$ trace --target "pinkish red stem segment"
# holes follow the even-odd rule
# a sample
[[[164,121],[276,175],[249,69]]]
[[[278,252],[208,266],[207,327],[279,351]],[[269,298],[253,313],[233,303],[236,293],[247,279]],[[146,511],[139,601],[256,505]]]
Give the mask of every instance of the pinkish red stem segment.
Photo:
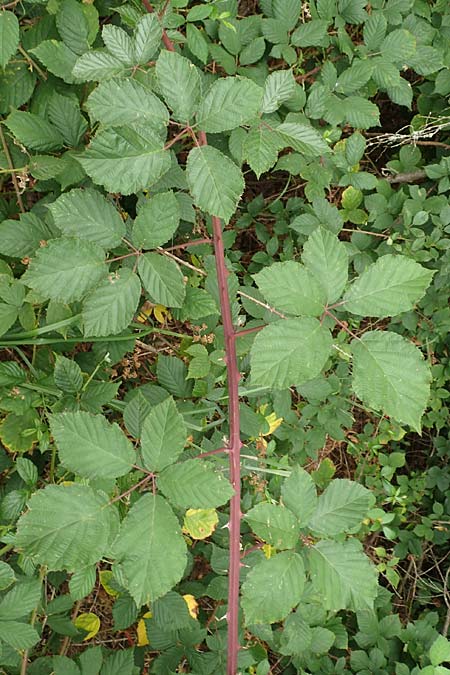
[[[238,388],[240,377],[237,361],[236,346],[236,334],[233,326],[230,301],[227,282],[228,272],[226,265],[225,254],[222,233],[222,226],[220,218],[212,216],[214,249],[222,320],[224,334],[227,372],[228,376],[229,414],[229,441],[227,449],[229,454],[230,472],[230,481],[235,491],[230,503],[229,536],[230,545],[229,558],[228,617],[227,675],[236,675],[239,646],[239,617],[240,563],[241,479],[240,456],[241,442],[240,433],[239,393]],[[174,45],[164,29],[161,37],[167,50],[175,51]],[[207,145],[207,137],[205,132],[199,131],[196,138],[198,145]],[[149,13],[155,11],[149,0],[141,0]]]

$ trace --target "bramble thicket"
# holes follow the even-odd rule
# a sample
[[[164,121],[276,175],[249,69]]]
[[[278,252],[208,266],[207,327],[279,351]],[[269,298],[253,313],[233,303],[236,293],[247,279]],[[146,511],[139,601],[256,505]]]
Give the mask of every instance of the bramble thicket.
[[[450,7],[447,0],[159,0],[11,0],[0,11],[0,472],[0,672],[9,675],[315,675],[443,675],[450,672],[450,456],[448,407],[450,187]]]

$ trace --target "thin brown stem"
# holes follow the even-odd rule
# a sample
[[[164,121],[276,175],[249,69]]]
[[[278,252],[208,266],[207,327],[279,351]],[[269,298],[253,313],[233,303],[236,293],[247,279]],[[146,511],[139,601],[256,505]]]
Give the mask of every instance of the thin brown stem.
[[[180,244],[165,248],[164,250],[167,251],[172,251],[191,247],[203,244],[211,244],[213,243],[211,239],[209,238],[204,238],[202,239],[194,240]]]
[[[265,323],[264,325],[252,327],[238,331],[235,333],[236,337],[237,338],[260,331],[261,330],[265,327]]]
[[[345,323],[341,321],[327,309],[324,312],[324,314],[332,318],[335,322],[338,325],[348,334],[355,339],[359,341],[360,341],[360,339],[355,333],[351,331]]]
[[[127,490],[109,501],[108,506],[126,497],[130,494],[144,485],[154,478],[154,473],[149,473],[140,481]]]
[[[25,209],[22,198],[19,186],[15,172],[14,165],[6,140],[1,123],[0,126],[0,135],[3,149],[9,168],[11,171],[11,177],[16,195],[19,208],[22,213],[25,213]]]
[[[201,459],[206,457],[224,453],[228,454],[230,449],[226,448],[220,448],[214,450],[208,451],[200,454],[195,457],[195,459]]]
[[[165,249],[158,247],[157,249],[161,254],[174,260],[179,264],[188,268],[205,277],[207,274],[205,271],[187,262],[175,255]]]

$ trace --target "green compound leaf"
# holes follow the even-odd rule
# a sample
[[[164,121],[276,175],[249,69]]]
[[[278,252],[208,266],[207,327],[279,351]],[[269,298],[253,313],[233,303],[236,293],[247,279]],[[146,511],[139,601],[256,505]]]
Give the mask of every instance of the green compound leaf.
[[[373,316],[382,318],[395,315],[412,309],[415,303],[423,297],[427,288],[431,282],[434,272],[423,267],[413,260],[403,256],[385,255],[368,267],[352,285],[344,296],[345,309],[354,314],[365,316]]]
[[[90,188],[86,189],[75,189],[63,194],[52,203],[48,205],[56,225],[64,234],[94,242],[107,249],[116,247],[121,243],[121,239],[125,234],[125,226],[119,214],[112,203],[104,197],[96,190]]]
[[[276,111],[283,103],[291,98],[295,94],[296,86],[296,82],[291,70],[279,70],[271,73],[267,78],[264,85],[263,98],[261,106],[261,112],[266,113],[271,113]]]
[[[0,639],[14,649],[28,649],[34,646],[40,639],[40,637],[36,630],[28,624],[15,621],[0,621]]]
[[[288,509],[294,513],[299,522],[300,526],[304,527],[307,525],[311,515],[315,510],[317,502],[317,496],[315,484],[310,474],[298,465],[293,467],[292,471],[289,477],[284,480],[281,490],[281,494],[283,503]]]
[[[15,582],[16,578],[14,571],[10,565],[3,561],[0,561],[0,589],[2,591],[8,587]]]
[[[263,90],[250,79],[238,77],[231,77],[217,79],[210,88],[197,113],[197,121],[200,128],[209,133],[217,133],[230,130],[252,121],[258,113],[261,105]]]
[[[83,384],[83,379],[82,372],[78,364],[73,360],[60,355],[56,355],[55,359],[54,380],[57,387],[63,391],[74,393],[80,390]]]
[[[0,335],[4,334],[13,326],[16,321],[18,317],[18,310],[15,306],[4,303],[0,303]]]
[[[330,148],[324,140],[319,132],[311,126],[290,122],[285,122],[274,129],[279,134],[283,142],[282,145],[291,147],[295,150],[309,157],[316,157],[319,155],[330,153]]]
[[[0,603],[0,621],[7,620],[11,620],[23,618],[30,614],[37,606],[41,599],[41,585],[37,579],[28,579],[17,583],[2,599]]]
[[[193,459],[166,468],[158,478],[158,487],[173,504],[182,508],[213,508],[223,505],[230,499],[234,492],[232,486],[224,476],[213,469],[211,464],[201,460]]]
[[[108,80],[99,84],[86,101],[86,107],[92,120],[98,121],[107,126],[116,126],[134,124],[149,125],[151,129],[158,131],[167,126],[169,119],[169,114],[167,109],[157,96],[142,84],[135,80],[125,78]]]
[[[296,605],[300,602],[303,592],[305,580],[305,574],[303,560],[296,552],[284,551],[269,559],[259,562],[248,574],[242,588],[242,605],[247,625],[266,623],[274,623],[283,620]]]
[[[52,39],[41,42],[33,49],[29,51],[37,57],[42,64],[53,74],[70,84],[80,82],[73,74],[73,70],[77,60],[77,55],[61,41]]]
[[[98,81],[105,80],[122,74],[128,70],[123,62],[111,54],[103,50],[93,50],[85,53],[77,59],[72,70],[72,77],[81,82]]]
[[[164,99],[168,106],[172,109],[174,119],[183,122],[191,120],[199,105],[201,94],[201,83],[199,71],[189,60],[175,52],[170,52],[163,49],[158,58],[156,64],[156,74],[159,88]]]
[[[97,572],[96,565],[78,569],[72,576],[69,582],[69,589],[72,600],[81,600],[91,593],[96,583]]]
[[[142,204],[134,223],[133,230],[133,242],[136,247],[144,249],[151,249],[161,246],[170,240],[177,230],[181,217],[181,213],[179,203],[173,191],[169,191],[156,194]]]
[[[81,3],[76,2],[76,0],[63,0],[56,16],[56,23],[58,32],[66,46],[75,53],[80,55],[89,49],[90,39],[90,29],[89,24]]]
[[[315,231],[308,239],[304,245],[302,259],[306,267],[314,276],[326,290],[327,298],[327,303],[333,303],[339,298],[347,282],[348,276],[348,255],[345,246],[335,235],[319,226]]]
[[[429,398],[430,390],[431,372],[419,349],[397,333],[373,331],[365,333],[361,340],[353,340],[351,344],[353,353],[353,388],[357,396],[367,405],[376,410],[380,410],[399,422],[408,424],[420,433],[421,427],[421,419]]]
[[[42,151],[50,151],[62,148],[64,141],[63,137],[57,129],[46,120],[38,115],[33,113],[21,111],[13,111],[8,117],[4,123],[13,134],[17,140],[31,150]]]
[[[312,531],[321,535],[332,537],[343,532],[348,532],[361,524],[373,499],[371,492],[360,484],[346,479],[334,479],[319,497],[316,507],[309,520],[308,526]]]
[[[84,299],[82,310],[82,316],[85,336],[104,336],[118,334],[128,326],[132,320],[137,308],[141,294],[141,285],[139,277],[129,268],[120,268],[110,275]]]
[[[0,253],[4,255],[17,258],[21,258],[33,255],[35,251],[39,248],[42,242],[52,238],[52,232],[45,222],[32,213],[20,214],[19,220],[4,220],[0,225]]]
[[[17,18],[13,12],[7,11],[0,12],[0,65],[3,69],[10,59],[15,53],[19,45],[19,23]]]
[[[280,146],[280,139],[275,132],[263,125],[251,128],[244,140],[243,147],[243,154],[245,159],[258,178],[275,164],[278,158],[278,153]]]
[[[349,609],[355,611],[363,609],[371,609],[378,591],[377,574],[376,569],[364,553],[359,541],[353,539],[342,542],[321,541],[309,550],[309,563],[311,578],[315,590],[319,593],[323,608],[332,611],[338,611],[342,609]]]
[[[37,563],[47,566],[49,570],[62,570],[75,571],[79,568],[96,563],[106,553],[114,523],[109,510],[105,508],[108,502],[106,495],[96,493],[92,488],[79,484],[69,485],[50,485],[34,494],[28,502],[28,511],[20,517],[15,542],[16,547]]]
[[[183,575],[187,560],[185,543],[178,520],[169,505],[162,496],[147,494],[136,502],[122,522],[119,534],[113,546],[113,554],[119,566],[121,580],[123,579],[127,589],[139,607],[164,595],[178,583]]]
[[[124,66],[134,66],[134,53],[131,39],[127,32],[118,26],[111,24],[106,24],[102,30],[102,38],[109,53],[113,55],[117,59],[122,62]]]
[[[145,64],[153,58],[160,45],[162,34],[162,28],[159,22],[157,14],[153,13],[144,15],[137,23],[134,31],[133,42],[134,64]]]
[[[377,105],[366,99],[358,96],[350,96],[342,101],[343,112],[346,120],[349,124],[355,128],[365,129],[374,126],[379,126],[379,110]]]
[[[256,335],[251,351],[251,368],[252,384],[258,386],[268,386],[274,389],[280,389],[301,384],[319,375],[330,354],[332,345],[332,338],[330,332],[315,318],[301,318],[278,321],[266,327]]]
[[[66,303],[80,299],[107,274],[104,250],[94,243],[75,239],[64,238],[50,241],[48,246],[38,249],[22,279],[25,284],[32,288],[45,298],[56,300]]]
[[[144,287],[153,302],[164,305],[168,307],[181,307],[183,303],[185,295],[185,285],[183,276],[177,264],[173,261],[157,253],[147,253],[139,257],[138,270],[140,276]]]
[[[168,397],[160,403],[151,408],[142,425],[141,438],[141,451],[145,467],[151,471],[160,471],[175,462],[183,450],[186,442],[187,432],[182,415],[178,412],[172,397]]]
[[[149,187],[156,182],[169,170],[171,162],[169,153],[164,150],[164,141],[147,127],[138,127],[125,126],[101,129],[92,141],[89,148],[82,154],[76,157],[88,175],[97,183],[104,186],[109,192],[121,192],[124,196]]]
[[[132,446],[117,424],[109,424],[102,415],[93,415],[87,412],[79,412],[53,414],[50,419],[50,427],[58,449],[61,462],[66,468],[81,476],[93,479],[100,477],[105,478],[116,478],[129,472],[136,459],[136,454]]]
[[[293,513],[285,507],[269,503],[262,503],[249,510],[244,518],[258,537],[278,549],[287,549],[294,548],[298,542],[299,538],[299,525],[297,520]]]
[[[189,154],[187,164],[187,180],[191,194],[196,205],[201,209],[212,215],[222,218],[227,223],[235,211],[244,189],[244,179],[241,171],[232,160],[212,146],[194,147]]]
[[[261,292],[268,303],[282,312],[293,315],[308,316],[318,316],[323,313],[326,302],[326,297],[324,289],[317,279],[302,265],[294,261],[274,263],[253,276]]]

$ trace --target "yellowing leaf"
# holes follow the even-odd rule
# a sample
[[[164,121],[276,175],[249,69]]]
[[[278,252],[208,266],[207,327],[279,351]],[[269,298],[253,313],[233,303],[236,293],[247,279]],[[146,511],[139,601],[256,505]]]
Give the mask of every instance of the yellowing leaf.
[[[194,619],[196,619],[198,615],[198,604],[193,595],[189,594],[184,594],[183,597],[188,607],[189,612],[190,616]]]
[[[163,305],[157,304],[154,308],[154,315],[156,319],[159,323],[163,324],[165,323],[166,319],[171,319],[171,315],[168,309]]]
[[[219,521],[217,513],[215,509],[189,509],[185,514],[183,530],[195,539],[204,539],[211,535]]]
[[[101,585],[107,594],[113,597],[119,596],[119,592],[117,590],[110,586],[110,583],[113,578],[113,572],[109,570],[102,570],[99,574],[100,581]]]
[[[152,612],[148,610],[139,621],[137,627],[137,645],[140,647],[144,646],[149,645],[149,641],[146,629],[146,625],[144,619],[152,617]]]
[[[270,435],[281,425],[283,421],[283,417],[277,418],[275,413],[274,412],[269,415],[265,417],[266,420],[269,426],[269,431],[263,434],[261,434],[265,436]]]
[[[99,617],[93,613],[83,613],[76,617],[73,623],[77,628],[87,632],[87,635],[82,639],[85,641],[92,639],[98,632],[100,628],[101,623]]]
[[[276,553],[276,548],[269,544],[263,544],[262,549],[266,558],[269,559]]]

